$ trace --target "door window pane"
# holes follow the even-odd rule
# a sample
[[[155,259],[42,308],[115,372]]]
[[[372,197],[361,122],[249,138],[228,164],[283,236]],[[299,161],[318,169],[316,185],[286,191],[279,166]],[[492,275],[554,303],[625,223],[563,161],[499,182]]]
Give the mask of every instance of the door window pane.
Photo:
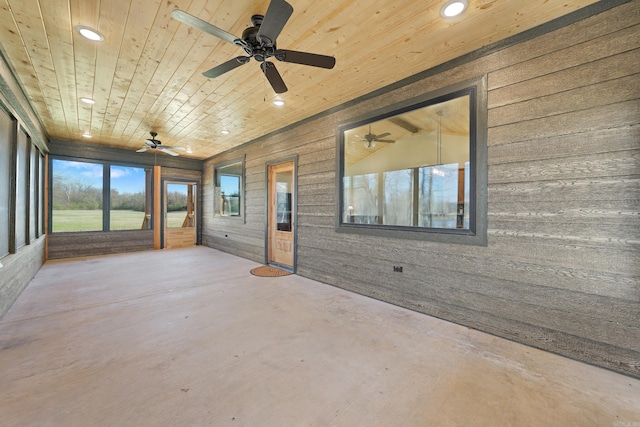
[[[51,163],[52,173],[52,208],[52,232],[89,231],[103,231],[103,216],[102,212],[103,200],[103,164],[53,159]]]
[[[150,169],[132,167],[116,166],[112,165],[110,168],[110,230],[120,230],[151,229],[151,204],[149,198],[151,194],[150,188],[152,177]]]
[[[167,184],[166,195],[166,227],[170,228],[191,227],[195,227],[195,185],[189,184],[181,184],[171,183]]]
[[[277,231],[292,232],[292,201],[293,171],[286,171],[284,172],[278,172],[275,174],[276,184],[276,217]]]

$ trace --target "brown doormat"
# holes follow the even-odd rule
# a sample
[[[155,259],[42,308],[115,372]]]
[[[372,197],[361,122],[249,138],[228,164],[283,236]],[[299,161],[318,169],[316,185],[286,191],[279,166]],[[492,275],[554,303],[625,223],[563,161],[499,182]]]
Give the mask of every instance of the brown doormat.
[[[251,274],[261,277],[273,277],[286,276],[292,274],[292,273],[281,269],[270,266],[262,266],[250,270]]]

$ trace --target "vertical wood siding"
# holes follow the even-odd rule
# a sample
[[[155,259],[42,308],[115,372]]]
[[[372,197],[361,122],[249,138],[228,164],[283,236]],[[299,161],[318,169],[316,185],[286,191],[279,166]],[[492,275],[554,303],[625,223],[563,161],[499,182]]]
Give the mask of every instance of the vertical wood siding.
[[[207,161],[204,170],[204,215],[203,244],[260,262],[264,260],[265,194],[265,162],[297,154],[299,159],[297,274],[640,378],[640,50],[640,1],[636,0],[520,43],[489,51],[486,55],[272,135]],[[488,103],[488,246],[481,247],[336,233],[334,229],[336,210],[336,126],[360,115],[486,73],[489,82]],[[212,217],[213,165],[246,154],[246,223]],[[394,273],[392,266],[403,265],[403,273]]]

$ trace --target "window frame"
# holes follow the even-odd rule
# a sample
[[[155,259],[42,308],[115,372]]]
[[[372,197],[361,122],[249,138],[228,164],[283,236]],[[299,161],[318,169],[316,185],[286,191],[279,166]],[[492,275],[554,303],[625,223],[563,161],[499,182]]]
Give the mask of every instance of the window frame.
[[[15,143],[15,171],[14,180],[15,194],[13,210],[14,210],[14,220],[13,224],[14,232],[14,244],[15,251],[30,244],[30,231],[29,227],[30,217],[30,161],[31,139],[29,134],[23,126],[18,127]],[[24,157],[23,161],[20,160]]]
[[[6,202],[2,223],[0,223],[0,238],[3,242],[2,248],[6,247],[6,251],[0,252],[0,260],[9,255],[16,253],[15,236],[15,228],[16,170],[16,161],[18,122],[14,115],[8,110],[0,100],[0,114],[6,114],[8,123],[8,139],[0,143],[3,144],[3,150],[0,150],[0,154],[4,154],[5,168],[0,168],[0,178],[0,182],[6,181],[5,188],[6,192],[0,192],[3,196],[4,200],[0,200],[0,203]]]
[[[116,232],[120,233],[135,232],[145,232],[153,230],[154,219],[155,213],[153,200],[154,192],[154,181],[152,178],[150,183],[151,199],[151,209],[150,228],[146,229],[140,229],[110,230],[110,223],[111,201],[110,199],[111,187],[111,166],[140,168],[145,170],[152,168],[152,166],[128,162],[112,161],[108,161],[60,155],[49,155],[47,161],[48,168],[47,172],[49,185],[48,188],[48,198],[49,202],[47,208],[47,228],[49,234],[63,234]],[[101,165],[103,169],[102,182],[102,230],[53,231],[53,189],[54,185],[53,178],[54,169],[52,163],[56,160],[78,162]]]
[[[453,84],[383,108],[338,125],[336,139],[336,188],[337,198],[335,220],[335,232],[346,233],[391,238],[431,241],[435,242],[487,246],[487,187],[488,183],[487,146],[487,75]],[[422,227],[351,223],[343,221],[344,203],[344,192],[343,183],[344,179],[345,131],[364,125],[420,108],[450,100],[465,95],[470,95],[470,131],[469,166],[470,170],[469,229],[426,228]]]
[[[246,157],[245,155],[215,164],[213,170],[213,218],[219,219],[245,222],[246,205],[245,192],[245,165]],[[221,174],[219,169],[227,167],[238,163],[241,164],[241,172],[239,176],[240,180],[239,191],[239,215],[222,215],[220,212],[220,208],[217,193],[219,188],[218,179]]]
[[[108,227],[108,231],[120,232],[121,231],[139,231],[152,229],[153,225],[153,171],[152,167],[140,166],[110,162],[106,166],[105,171],[108,171],[108,187],[109,185],[108,201],[104,200],[103,205],[108,202]],[[116,209],[112,209],[112,203],[111,194],[113,189],[112,184],[113,178],[112,171],[112,167],[141,169],[144,174],[145,209],[143,213],[143,221],[145,221],[146,212],[147,208],[150,213],[150,217],[148,220],[148,228],[113,228],[112,219],[112,212]],[[147,171],[151,171],[151,177],[148,183],[146,181],[148,177]],[[149,200],[150,206],[146,206],[147,201]],[[146,194],[147,190],[149,190],[151,194]],[[103,194],[104,197],[107,194]]]

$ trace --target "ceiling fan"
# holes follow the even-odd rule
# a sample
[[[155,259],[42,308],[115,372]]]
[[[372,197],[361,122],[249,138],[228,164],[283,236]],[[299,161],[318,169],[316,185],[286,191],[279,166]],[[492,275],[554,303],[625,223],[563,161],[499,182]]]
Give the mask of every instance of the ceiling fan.
[[[179,156],[179,154],[171,150],[184,151],[185,149],[184,147],[176,146],[165,146],[161,145],[161,141],[156,139],[157,132],[150,132],[152,139],[146,139],[145,142],[146,145],[135,151],[138,152],[144,152],[150,149],[159,151],[168,154],[172,156]]]
[[[252,58],[259,62],[263,72],[275,92],[279,94],[288,90],[274,63],[269,61],[270,57],[280,61],[318,67],[332,70],[335,64],[335,58],[330,56],[276,48],[276,42],[277,38],[293,12],[293,7],[284,0],[271,0],[265,15],[253,15],[251,21],[253,26],[244,30],[241,38],[235,36],[182,10],[174,9],[171,14],[174,19],[210,34],[244,49],[246,56],[238,56],[203,73],[207,78],[214,78],[249,62]]]
[[[371,125],[369,125],[369,129],[368,133],[363,136],[364,139],[359,142],[364,142],[364,146],[367,148],[371,148],[375,146],[375,143],[379,142],[386,143],[395,143],[396,140],[382,139],[392,134],[388,132],[376,135],[371,132]]]

